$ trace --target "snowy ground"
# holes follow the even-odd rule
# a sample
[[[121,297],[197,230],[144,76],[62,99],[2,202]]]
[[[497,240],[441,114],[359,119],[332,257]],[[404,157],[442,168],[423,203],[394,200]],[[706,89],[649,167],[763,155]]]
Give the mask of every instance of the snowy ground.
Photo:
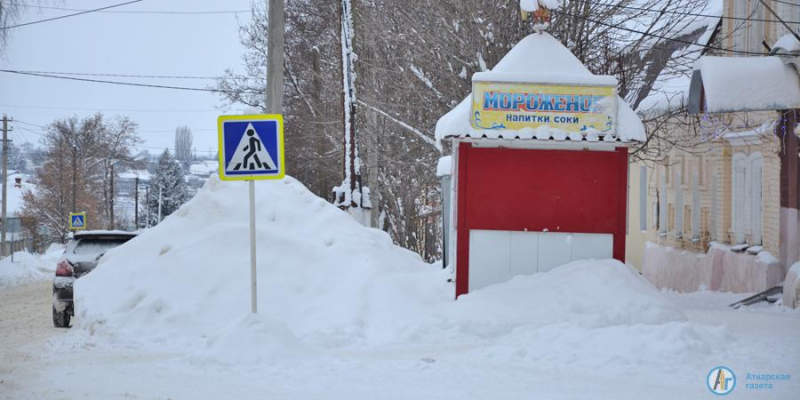
[[[76,313],[71,330],[52,329],[49,281],[39,281],[0,289],[0,398],[24,399],[121,398],[160,399],[545,399],[714,399],[705,382],[710,369],[722,365],[738,373],[739,383],[729,398],[794,399],[800,390],[800,313],[775,304],[730,311],[726,306],[743,296],[706,292],[687,294],[660,292],[632,269],[615,260],[577,261],[540,274],[516,277],[507,282],[477,290],[454,301],[450,275],[438,266],[426,264],[413,252],[394,246],[386,233],[364,227],[287,176],[285,181],[258,184],[256,188],[259,315],[250,315],[246,184],[209,181],[196,197],[156,227],[104,255],[95,271],[75,282]],[[794,380],[773,383],[772,389],[757,391],[746,389],[746,374],[790,374]]]
[[[18,252],[14,254],[14,262],[10,257],[6,257],[0,260],[0,288],[14,286],[31,281],[52,278],[59,258],[63,252],[63,245],[53,245],[48,249],[44,255],[36,255],[25,252]]]
[[[108,399],[112,398],[171,399],[269,398],[274,399],[532,399],[715,399],[704,385],[705,376],[713,366],[725,365],[737,372],[740,386],[728,396],[733,399],[795,399],[800,387],[797,380],[800,375],[800,313],[777,306],[756,306],[734,311],[725,306],[742,296],[716,293],[666,294],[693,322],[725,327],[730,334],[725,356],[703,358],[681,365],[635,365],[636,355],[626,351],[618,356],[636,366],[623,374],[619,368],[588,368],[579,360],[544,360],[532,363],[521,357],[487,351],[487,344],[383,346],[379,348],[334,351],[323,358],[276,365],[235,367],[212,362],[196,361],[182,352],[111,341],[78,329],[59,330],[52,327],[50,312],[50,281],[38,281],[0,290],[0,399]],[[743,390],[744,375],[748,373],[791,373],[793,381],[778,384],[770,391]],[[586,348],[586,356],[589,360],[603,349]],[[669,344],[654,342],[637,346],[664,346]]]

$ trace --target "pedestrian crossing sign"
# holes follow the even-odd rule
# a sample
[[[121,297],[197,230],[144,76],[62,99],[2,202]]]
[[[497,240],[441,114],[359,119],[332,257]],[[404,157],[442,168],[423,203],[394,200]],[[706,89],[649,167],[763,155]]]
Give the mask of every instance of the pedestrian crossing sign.
[[[69,230],[86,230],[86,212],[80,213],[70,213],[69,224]]]
[[[219,175],[221,180],[251,180],[282,179],[285,175],[283,125],[282,115],[227,115],[218,117],[219,153]]]

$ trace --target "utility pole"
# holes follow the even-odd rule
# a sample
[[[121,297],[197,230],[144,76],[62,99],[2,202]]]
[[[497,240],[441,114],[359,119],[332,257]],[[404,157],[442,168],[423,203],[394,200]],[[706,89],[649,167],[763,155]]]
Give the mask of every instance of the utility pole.
[[[159,187],[158,206],[158,223],[160,223],[162,219],[162,189],[163,188]]]
[[[146,187],[146,201],[145,199],[146,205],[146,228],[150,229],[150,216],[149,195],[149,188],[150,184],[148,181],[148,185]]]
[[[369,217],[368,213],[370,200],[363,189],[360,167],[361,163],[359,157],[358,132],[356,128],[356,115],[355,56],[353,44],[354,26],[353,20],[354,16],[351,0],[341,0],[340,12],[341,32],[341,54],[343,94],[342,98],[343,110],[343,146],[344,150],[343,171],[344,178],[342,183],[336,190],[335,206],[347,211],[362,225],[369,226]]]
[[[282,114],[282,104],[284,80],[284,46],[285,42],[284,23],[284,19],[285,7],[284,0],[268,0],[267,65],[266,109],[267,114]]]
[[[3,152],[2,169],[3,182],[2,183],[2,223],[1,245],[0,255],[4,256],[6,252],[7,215],[7,195],[8,173],[7,169],[8,153],[8,132],[9,130],[8,125],[9,119],[4,113],[2,121],[3,129],[3,139],[2,148]]]
[[[139,179],[138,174],[135,178],[135,189],[134,193],[135,207],[135,229],[133,230],[138,230],[139,228],[139,194],[138,190],[139,184]]]
[[[73,142],[72,146],[72,163],[71,186],[71,212],[77,212],[76,207],[76,186],[77,164],[77,159],[76,148]]]
[[[110,167],[110,191],[109,202],[110,224],[110,229],[113,230],[115,229],[114,202],[114,165],[113,160]]]

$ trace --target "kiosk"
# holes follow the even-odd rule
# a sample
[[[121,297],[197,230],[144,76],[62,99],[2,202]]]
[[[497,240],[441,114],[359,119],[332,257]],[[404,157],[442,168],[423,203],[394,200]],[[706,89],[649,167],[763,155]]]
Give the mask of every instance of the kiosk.
[[[645,130],[639,118],[616,92],[617,81],[614,77],[593,75],[568,49],[547,33],[533,33],[521,41],[490,71],[476,73],[472,79],[472,94],[437,122],[436,139],[450,142],[453,151],[450,220],[447,237],[448,263],[455,273],[456,296],[524,274],[543,272],[573,260],[592,258],[614,258],[624,262],[627,202],[628,146],[645,141]]]

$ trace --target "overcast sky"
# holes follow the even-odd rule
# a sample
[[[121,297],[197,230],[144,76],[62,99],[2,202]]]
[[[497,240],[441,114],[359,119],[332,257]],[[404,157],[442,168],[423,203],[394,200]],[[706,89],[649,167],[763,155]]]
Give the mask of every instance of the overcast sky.
[[[118,12],[99,12],[13,29],[6,53],[0,60],[0,69],[12,70],[120,74],[201,76],[208,77],[220,76],[226,68],[240,69],[242,49],[238,36],[238,26],[250,20],[249,12],[234,14],[177,14],[119,13],[125,11],[237,11],[250,9],[251,0],[145,0],[139,3],[108,10]],[[116,115],[128,116],[139,124],[139,133],[150,153],[158,153],[166,147],[174,148],[174,131],[177,126],[186,125],[192,130],[198,155],[216,151],[216,117],[223,113],[240,113],[238,108],[228,112],[220,109],[224,104],[217,94],[212,93],[120,86],[0,73],[0,111],[17,120],[44,126],[56,119],[74,115],[87,116],[99,111],[110,117]],[[126,81],[176,86],[205,87],[213,84],[214,80],[180,79],[131,79],[112,77],[86,77],[96,79]],[[74,0],[52,1],[42,0],[42,5],[66,8],[91,9],[119,3],[126,0]],[[75,12],[69,11],[28,8],[21,17],[19,23],[49,18]],[[35,126],[13,123],[14,130],[10,138],[16,142],[38,142],[39,136],[25,129],[40,131]]]

